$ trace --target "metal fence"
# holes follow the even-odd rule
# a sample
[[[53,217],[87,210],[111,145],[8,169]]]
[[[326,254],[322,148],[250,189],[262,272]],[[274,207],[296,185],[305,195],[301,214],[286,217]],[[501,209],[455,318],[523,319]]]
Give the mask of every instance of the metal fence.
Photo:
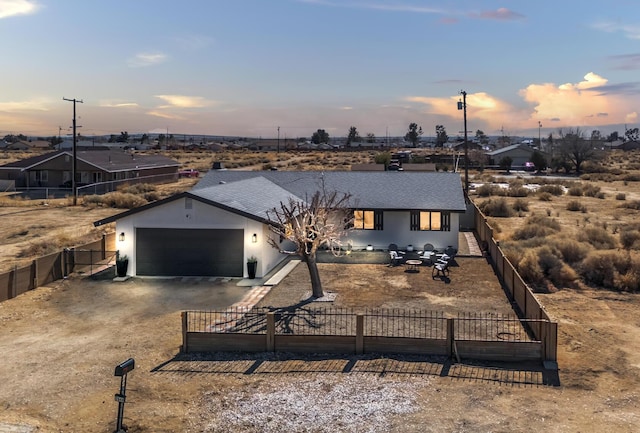
[[[442,312],[418,311],[397,309],[357,310],[345,308],[256,308],[250,309],[239,307],[216,311],[186,311],[182,313],[183,352],[229,351],[254,352],[268,351],[334,353],[397,353],[442,356],[451,356],[498,361],[543,360],[555,360],[556,324],[543,320],[530,320],[520,321],[516,316],[462,314],[455,318],[447,317]],[[537,329],[537,335],[532,332],[533,328]]]
[[[411,338],[420,339],[447,339],[447,320],[453,320],[455,324],[455,338],[459,340],[488,341],[534,341],[517,317],[504,315],[459,314],[457,318],[446,318],[444,312],[396,309],[368,309],[361,311],[349,308],[329,307],[304,307],[276,309],[265,307],[249,309],[245,307],[231,307],[224,310],[208,311],[187,311],[186,332],[201,333],[264,334],[267,328],[267,314],[273,314],[275,322],[275,335],[353,336],[357,334],[356,324],[358,315],[363,317],[363,335],[375,337]]]

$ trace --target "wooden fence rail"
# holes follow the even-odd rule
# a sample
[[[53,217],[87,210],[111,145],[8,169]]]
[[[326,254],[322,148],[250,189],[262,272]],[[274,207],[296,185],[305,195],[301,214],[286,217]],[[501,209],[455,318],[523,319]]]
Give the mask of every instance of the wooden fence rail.
[[[11,271],[0,274],[0,302],[14,298],[28,291],[56,280],[61,279],[83,266],[94,266],[112,258],[109,252],[115,250],[115,233],[106,234],[99,240],[75,248],[71,248],[41,257],[33,260],[29,266],[15,267]]]

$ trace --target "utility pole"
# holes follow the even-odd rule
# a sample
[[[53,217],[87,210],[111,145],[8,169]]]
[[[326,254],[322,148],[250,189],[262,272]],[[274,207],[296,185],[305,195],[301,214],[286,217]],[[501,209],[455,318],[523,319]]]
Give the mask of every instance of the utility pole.
[[[73,102],[73,117],[72,121],[73,135],[73,147],[72,170],[72,181],[73,201],[73,205],[76,206],[77,204],[77,187],[76,180],[77,158],[77,146],[76,123],[76,103],[83,103],[83,100],[77,100],[76,98],[70,99],[63,97],[63,100]]]
[[[278,126],[277,129],[277,135],[278,133],[277,140],[277,153],[281,152],[280,151],[280,126]]]
[[[540,150],[542,151],[541,133],[541,129],[542,125],[541,121],[538,121],[539,135],[539,143],[538,145]]]
[[[468,173],[468,145],[467,122],[467,108],[466,99],[467,93],[463,89],[460,93],[463,95],[463,100],[458,102],[458,110],[463,110],[464,126],[464,142],[465,164],[465,195],[468,195],[469,188]]]

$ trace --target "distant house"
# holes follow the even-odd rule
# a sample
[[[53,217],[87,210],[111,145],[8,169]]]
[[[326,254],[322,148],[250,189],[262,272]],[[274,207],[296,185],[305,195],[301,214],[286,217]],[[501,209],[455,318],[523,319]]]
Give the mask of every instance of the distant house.
[[[489,160],[489,165],[499,165],[501,160],[507,156],[511,158],[512,162],[512,167],[524,167],[525,163],[531,161],[531,155],[537,150],[526,144],[519,143],[488,152],[486,154]],[[545,153],[538,151],[544,155],[546,155]]]
[[[244,265],[248,257],[255,256],[258,262],[257,277],[264,276],[288,256],[271,247],[266,240],[274,234],[269,228],[276,223],[268,212],[291,200],[304,200],[323,188],[351,195],[354,226],[343,241],[355,250],[386,249],[392,242],[404,249],[410,244],[420,248],[428,242],[437,248],[458,247],[459,216],[467,210],[460,175],[455,173],[368,171],[353,172],[245,171],[211,170],[192,190],[95,222],[96,226],[115,222],[118,235],[117,250],[129,256],[129,274],[143,276],[216,276],[239,277],[248,275]],[[274,240],[282,244],[281,250],[291,250],[287,240]]]
[[[639,142],[635,140],[631,140],[623,143],[618,148],[624,151],[627,151],[640,149],[640,142]]]
[[[77,174],[77,183],[83,185],[114,181],[120,181],[130,179],[148,178],[150,183],[154,181],[153,176],[173,176],[177,179],[179,163],[169,158],[159,155],[145,155],[126,152],[119,150],[96,150],[94,151],[78,151],[76,168]],[[14,180],[16,188],[53,187],[70,186],[72,169],[73,152],[68,151],[56,151],[0,166],[0,180]]]

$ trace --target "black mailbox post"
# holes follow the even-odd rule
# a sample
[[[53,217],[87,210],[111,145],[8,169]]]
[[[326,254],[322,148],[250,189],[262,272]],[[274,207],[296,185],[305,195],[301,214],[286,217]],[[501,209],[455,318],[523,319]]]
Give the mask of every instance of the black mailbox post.
[[[124,415],[124,404],[126,401],[126,386],[127,374],[135,368],[135,360],[132,358],[129,359],[116,366],[114,376],[121,378],[120,390],[118,394],[115,394],[115,399],[118,403],[118,409],[115,433],[123,433],[127,432],[123,428],[122,424]]]

